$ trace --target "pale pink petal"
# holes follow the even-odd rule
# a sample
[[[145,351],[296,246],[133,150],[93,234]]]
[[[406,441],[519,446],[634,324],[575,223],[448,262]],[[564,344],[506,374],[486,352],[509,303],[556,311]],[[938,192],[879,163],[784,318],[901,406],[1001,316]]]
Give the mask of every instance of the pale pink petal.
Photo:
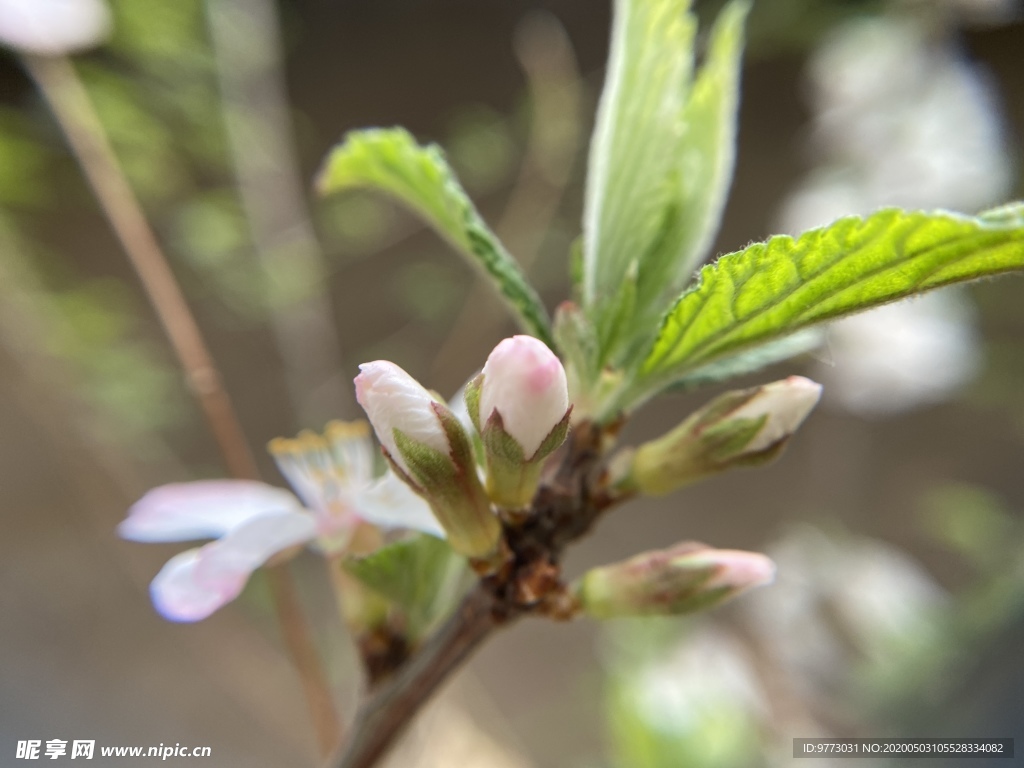
[[[173,557],[156,576],[151,585],[151,595],[156,609],[168,620],[184,622],[198,621],[205,618],[240,594],[252,572],[280,551],[312,539],[317,534],[314,519],[306,513],[286,512],[266,515],[247,521],[220,539],[197,549],[190,550]]]
[[[537,451],[544,439],[565,416],[569,406],[566,373],[558,357],[540,340],[524,335],[518,335],[501,341],[490,354],[483,368],[483,380],[479,403],[479,417],[482,429],[495,410],[502,416],[504,430],[518,442],[526,458],[531,458]]]
[[[360,517],[369,522],[385,528],[406,528],[423,532],[441,538],[445,537],[444,531],[431,511],[429,505],[394,474],[389,472],[355,497],[355,506]]]
[[[708,550],[708,562],[715,565],[717,569],[704,585],[705,589],[724,587],[739,591],[772,583],[776,572],[776,567],[773,561],[763,554],[752,552],[732,550]]]
[[[240,590],[231,591],[217,591],[205,586],[200,586],[196,581],[196,566],[202,550],[197,548],[178,554],[167,562],[151,583],[150,590],[152,600],[157,611],[168,620],[183,622],[197,621],[205,618],[236,597]]]
[[[132,506],[126,519],[119,525],[118,532],[125,539],[146,542],[183,541],[219,537],[249,520],[271,513],[296,512],[302,509],[298,499],[290,492],[260,482],[239,480],[210,480],[166,485],[151,490]]]

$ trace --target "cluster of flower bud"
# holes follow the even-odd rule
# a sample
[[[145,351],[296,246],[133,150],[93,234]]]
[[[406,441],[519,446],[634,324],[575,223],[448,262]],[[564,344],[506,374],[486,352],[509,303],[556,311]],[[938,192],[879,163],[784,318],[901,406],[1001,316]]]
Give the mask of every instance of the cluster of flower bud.
[[[357,399],[366,411],[395,473],[429,504],[454,550],[489,569],[502,561],[502,526],[497,512],[515,513],[529,508],[538,487],[544,462],[566,439],[571,411],[565,369],[547,345],[531,337],[518,336],[502,341],[491,353],[481,373],[466,386],[464,400],[469,419],[465,425],[438,396],[428,391],[398,366],[385,360],[364,364],[356,381]],[[821,386],[799,376],[759,387],[727,393],[696,412],[665,436],[624,454],[625,461],[612,469],[612,485],[619,491],[659,495],[728,468],[764,462],[776,456],[818,401]],[[597,618],[684,613],[710,607],[746,589],[770,582],[775,566],[763,555],[684,543],[666,550],[644,553],[624,562],[590,570],[568,590],[571,601],[581,612]]]
[[[518,336],[502,341],[490,355],[482,372],[466,389],[466,405],[483,447],[485,469],[482,480],[473,449],[474,438],[440,397],[427,390],[393,362],[379,361],[363,364],[355,381],[358,401],[365,410],[383,448],[383,452],[397,475],[428,502],[455,551],[480,562],[492,561],[501,547],[501,525],[494,509],[517,509],[529,506],[539,484],[541,464],[566,438],[570,409],[565,372],[560,361],[542,341],[526,336]]]

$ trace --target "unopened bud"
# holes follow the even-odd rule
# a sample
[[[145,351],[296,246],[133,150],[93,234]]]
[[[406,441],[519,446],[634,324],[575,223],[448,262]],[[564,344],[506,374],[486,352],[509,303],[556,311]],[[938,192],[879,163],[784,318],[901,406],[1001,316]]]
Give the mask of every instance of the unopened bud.
[[[636,616],[684,614],[713,607],[747,589],[769,583],[774,579],[775,566],[769,558],[759,553],[731,550],[717,550],[695,542],[685,542],[666,550],[645,552],[623,562],[590,570],[573,587],[581,609],[587,615],[601,619]]]
[[[397,365],[386,361],[378,361],[360,365],[360,375],[355,379],[357,400],[366,412],[383,447],[384,453],[398,476],[426,500],[445,531],[452,549],[468,557],[478,559],[490,557],[499,545],[501,528],[480,483],[468,436],[458,420],[446,406]]]
[[[566,374],[560,360],[542,341],[528,336],[520,335],[504,340],[491,352],[481,374],[466,388],[466,406],[483,440],[487,466],[487,490],[497,506],[508,509],[521,509],[529,505],[536,490],[543,461],[562,444],[568,431],[570,411]]]
[[[793,376],[786,379],[750,389],[726,393],[693,414],[678,427],[660,438],[637,448],[622,484],[647,495],[663,495],[707,476],[735,467],[761,464],[776,458],[819,400],[822,386],[804,377]]]

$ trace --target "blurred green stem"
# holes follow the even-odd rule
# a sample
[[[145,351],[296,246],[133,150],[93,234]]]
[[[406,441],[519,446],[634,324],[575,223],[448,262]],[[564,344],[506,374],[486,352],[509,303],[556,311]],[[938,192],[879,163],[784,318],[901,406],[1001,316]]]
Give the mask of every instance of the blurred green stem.
[[[121,168],[91,102],[70,61],[65,58],[24,55],[25,65],[50,107],[114,231],[125,250],[185,372],[190,391],[197,400],[220,449],[230,474],[235,478],[256,479],[259,473],[233,406],[200,331],[166,259]],[[329,753],[341,736],[329,687],[288,571],[282,566],[269,569],[276,612],[281,625],[284,641],[301,677],[322,752]]]
[[[271,328],[282,360],[289,395],[299,420],[312,427],[341,415],[345,408],[354,406],[349,385],[341,385],[340,345],[326,287],[324,258],[309,215],[299,173],[285,87],[276,6],[268,0],[206,0],[207,17],[214,53],[227,139],[237,181],[239,195],[249,225],[254,249],[264,275]]]

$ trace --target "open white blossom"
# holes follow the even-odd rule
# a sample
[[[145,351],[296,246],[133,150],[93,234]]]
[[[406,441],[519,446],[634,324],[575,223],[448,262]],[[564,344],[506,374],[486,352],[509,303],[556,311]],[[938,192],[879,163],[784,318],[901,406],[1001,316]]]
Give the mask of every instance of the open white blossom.
[[[151,594],[155,607],[166,618],[176,621],[196,621],[205,618],[240,594],[252,572],[283,550],[310,542],[329,555],[343,550],[355,525],[363,521],[390,528],[405,527],[443,537],[442,531],[426,504],[390,472],[375,480],[373,473],[373,450],[366,424],[332,423],[324,436],[306,432],[295,439],[277,439],[269,446],[279,467],[299,496],[258,481],[216,480],[171,484],[152,489],[133,505],[118,531],[123,538],[146,542],[165,542],[212,538],[217,540],[174,556],[152,581]]]

